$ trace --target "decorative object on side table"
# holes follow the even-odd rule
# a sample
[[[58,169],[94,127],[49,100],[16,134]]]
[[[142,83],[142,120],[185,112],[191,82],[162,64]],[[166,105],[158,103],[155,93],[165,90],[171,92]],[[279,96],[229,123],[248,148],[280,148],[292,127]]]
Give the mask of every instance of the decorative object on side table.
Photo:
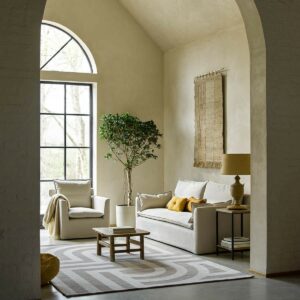
[[[158,157],[155,152],[155,150],[160,148],[158,140],[162,135],[153,120],[143,122],[138,118],[127,113],[123,114],[107,114],[103,116],[99,130],[100,137],[107,141],[110,150],[105,157],[120,162],[124,168],[124,174],[126,174],[127,192],[127,204],[117,206],[116,211],[116,217],[117,226],[135,226],[135,208],[132,202],[132,170],[146,161],[151,158],[155,159]]]
[[[216,252],[217,256],[220,248],[231,252],[232,260],[234,260],[234,253],[237,252],[250,251],[250,240],[248,237],[244,237],[244,222],[243,218],[244,214],[250,214],[250,209],[231,210],[222,208],[216,210]],[[231,215],[231,236],[223,238],[219,245],[219,214],[227,214]],[[235,236],[234,217],[236,215],[240,215],[240,236]]]
[[[239,175],[250,175],[250,154],[223,154],[221,174],[226,175],[235,175],[235,183],[231,185],[232,204],[227,207],[228,209],[235,210],[246,209],[247,207],[241,204],[244,194],[244,184],[241,184]]]

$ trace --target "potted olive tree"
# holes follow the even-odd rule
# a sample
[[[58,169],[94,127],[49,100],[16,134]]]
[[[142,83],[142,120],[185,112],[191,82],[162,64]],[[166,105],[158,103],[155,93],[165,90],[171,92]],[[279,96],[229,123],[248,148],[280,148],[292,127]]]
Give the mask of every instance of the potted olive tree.
[[[117,205],[116,209],[117,221],[117,226],[126,226],[124,225],[134,226],[135,222],[134,213],[135,215],[135,209],[133,205],[132,192],[132,170],[143,163],[147,160],[152,158],[156,160],[157,156],[155,150],[160,148],[158,140],[162,135],[159,131],[156,125],[152,120],[143,122],[138,118],[127,113],[124,114],[107,114],[102,117],[99,132],[100,138],[106,141],[109,147],[109,152],[104,156],[108,159],[112,159],[122,164],[126,178],[126,204],[121,205]]]

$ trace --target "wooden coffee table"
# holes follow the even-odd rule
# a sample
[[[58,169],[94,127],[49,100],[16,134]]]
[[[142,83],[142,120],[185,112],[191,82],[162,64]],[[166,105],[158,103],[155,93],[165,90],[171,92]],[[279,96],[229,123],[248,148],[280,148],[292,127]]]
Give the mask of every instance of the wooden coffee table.
[[[110,250],[110,261],[115,262],[115,253],[123,253],[140,252],[140,258],[144,260],[144,236],[150,234],[150,232],[138,229],[136,229],[134,233],[130,233],[118,234],[111,233],[111,230],[107,227],[102,227],[98,228],[92,228],[97,234],[97,255],[102,255],[102,247],[108,247]],[[122,237],[126,239],[126,243],[115,243],[115,238],[119,238],[117,237]],[[135,249],[130,248],[131,243],[132,244],[140,246],[139,248]],[[130,238],[135,236],[140,236],[140,241],[132,239]],[[116,250],[117,247],[126,247],[126,249]]]

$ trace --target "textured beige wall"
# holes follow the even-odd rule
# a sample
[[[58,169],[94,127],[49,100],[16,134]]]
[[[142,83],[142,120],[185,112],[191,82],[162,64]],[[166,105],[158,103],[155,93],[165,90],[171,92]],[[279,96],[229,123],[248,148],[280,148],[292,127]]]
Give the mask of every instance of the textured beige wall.
[[[213,180],[217,182],[233,183],[233,176],[221,176],[218,169],[193,168],[194,138],[194,77],[221,68],[226,68],[225,112],[226,148],[228,153],[250,153],[250,66],[248,45],[244,27],[240,25],[233,28],[222,31],[182,47],[171,50],[165,53],[164,88],[164,125],[165,141],[164,168],[165,190],[174,189],[177,179]],[[249,181],[249,175],[241,178],[246,184],[245,188],[246,192],[250,192]]]
[[[97,99],[98,117],[105,113],[116,113],[129,112],[145,120],[153,119],[163,132],[163,101],[162,97],[163,67],[163,54],[123,7],[115,0],[48,0],[45,12],[44,19],[59,23],[67,27],[78,35],[87,45],[95,58],[99,75],[92,79],[97,83],[98,95]],[[99,141],[97,146],[97,193],[111,198],[111,222],[115,223],[115,203],[122,203],[123,195],[123,168],[118,164],[103,158],[107,149],[105,143]],[[133,179],[134,191],[157,192],[163,190],[163,151],[159,151],[159,160],[152,160],[137,168],[133,172]]]
[[[0,299],[7,300],[40,299],[39,240],[39,158],[39,108],[39,46],[40,24],[45,2],[33,0],[2,0],[0,4],[0,150],[1,159],[0,174],[0,209],[1,213],[0,222]]]

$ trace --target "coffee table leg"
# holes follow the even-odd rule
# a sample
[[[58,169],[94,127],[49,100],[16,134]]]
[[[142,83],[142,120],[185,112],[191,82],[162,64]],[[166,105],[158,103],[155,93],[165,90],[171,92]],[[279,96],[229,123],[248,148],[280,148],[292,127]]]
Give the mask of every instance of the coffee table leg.
[[[126,236],[126,249],[127,253],[130,253],[130,237],[128,236]]]
[[[115,252],[114,237],[112,236],[110,236],[110,260],[111,262],[115,262]]]
[[[102,240],[102,237],[98,232],[97,237],[97,255],[101,255],[102,253],[102,245],[98,242]]]
[[[141,235],[140,238],[140,259],[144,260],[144,235]]]

